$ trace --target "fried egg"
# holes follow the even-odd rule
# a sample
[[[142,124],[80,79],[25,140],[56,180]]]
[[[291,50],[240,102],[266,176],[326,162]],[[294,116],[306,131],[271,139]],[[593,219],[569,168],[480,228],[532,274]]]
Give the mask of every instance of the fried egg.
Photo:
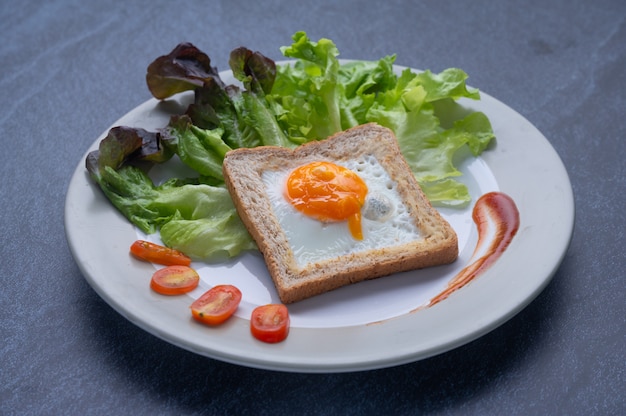
[[[397,185],[374,156],[366,155],[357,159],[330,163],[326,162],[305,164],[294,169],[266,171],[261,175],[275,215],[289,242],[299,268],[309,264],[332,259],[343,255],[404,244],[419,239],[420,234],[398,192]]]
[[[333,163],[320,161],[303,165],[295,169],[288,175],[285,190],[285,195],[288,201],[299,211],[322,222],[343,221],[347,220],[349,229],[353,237],[359,240],[363,239],[361,224],[361,208],[364,204],[368,189],[361,177],[351,170]]]

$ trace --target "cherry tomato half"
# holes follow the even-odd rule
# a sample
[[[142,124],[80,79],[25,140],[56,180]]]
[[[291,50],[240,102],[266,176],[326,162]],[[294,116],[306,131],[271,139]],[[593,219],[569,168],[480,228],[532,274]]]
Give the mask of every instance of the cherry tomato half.
[[[238,307],[242,297],[240,290],[234,286],[230,285],[218,285],[205,292],[202,296],[192,303],[191,308],[192,317],[199,322],[212,326],[220,325],[233,315]]]
[[[131,254],[142,260],[167,266],[174,265],[180,265],[189,266],[191,263],[191,259],[183,253],[177,250],[150,242],[142,240],[137,240],[131,245],[130,250]]]
[[[153,275],[150,284],[151,288],[158,293],[165,295],[178,295],[186,293],[196,288],[198,285],[200,279],[198,273],[193,269],[187,266],[177,265],[173,265],[157,270]]]
[[[259,340],[268,343],[275,343],[280,342],[287,338],[290,326],[290,320],[288,310],[286,306],[282,304],[270,304],[256,307],[252,313],[250,322],[252,335]]]

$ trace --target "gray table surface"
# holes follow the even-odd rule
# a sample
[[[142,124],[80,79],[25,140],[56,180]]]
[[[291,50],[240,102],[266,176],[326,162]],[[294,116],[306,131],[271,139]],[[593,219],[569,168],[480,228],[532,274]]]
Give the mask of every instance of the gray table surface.
[[[265,1],[151,1],[96,2],[64,0],[45,2],[29,0],[0,2],[0,173],[2,257],[0,265],[0,415],[112,414],[396,414],[586,414],[609,415],[626,414],[625,338],[626,332],[624,239],[626,130],[626,2],[621,0],[447,1]],[[530,120],[549,140],[563,160],[572,181],[576,205],[576,224],[571,246],[549,285],[527,308],[496,330],[460,348],[422,361],[391,368],[343,374],[293,374],[252,369],[205,358],[166,343],[130,323],[100,299],[84,279],[70,253],[64,231],[64,200],[70,177],[90,144],[119,117],[150,97],[143,79],[148,62],[185,40],[208,52],[217,68],[226,69],[230,49],[243,45],[280,60],[279,46],[290,44],[291,34],[305,29],[314,40],[324,36],[335,41],[344,58],[375,59],[395,52],[399,64],[425,69],[463,68],[470,76],[470,84],[508,104]]]

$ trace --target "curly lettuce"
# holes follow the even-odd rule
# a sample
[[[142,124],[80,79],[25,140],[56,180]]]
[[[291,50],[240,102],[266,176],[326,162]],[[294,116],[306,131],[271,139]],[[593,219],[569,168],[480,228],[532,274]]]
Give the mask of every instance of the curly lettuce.
[[[397,76],[394,69],[395,56],[389,56],[375,62],[354,61],[341,64],[337,57],[339,52],[330,40],[311,41],[304,32],[297,32],[292,45],[281,49],[286,57],[297,58],[296,63],[279,67],[271,99],[281,109],[278,119],[293,138],[301,142],[322,139],[341,130],[368,122],[375,122],[394,131],[404,156],[431,203],[441,206],[464,206],[471,200],[466,186],[453,178],[460,175],[452,161],[458,150],[467,145],[474,156],[479,155],[494,137],[488,117],[479,112],[471,113],[448,128],[442,126],[436,109],[438,103],[445,102],[447,113],[454,113],[457,99],[464,98],[478,100],[480,96],[478,91],[466,85],[467,74],[460,69],[450,68],[436,74],[429,71],[416,73],[406,68]]]
[[[145,233],[159,232],[164,243],[198,259],[210,260],[237,255],[256,246],[238,216],[223,182],[222,163],[225,154],[232,149],[265,145],[292,147],[314,140],[322,140],[335,133],[360,124],[375,122],[394,131],[403,154],[426,195],[435,206],[464,206],[471,200],[467,188],[458,178],[461,174],[455,166],[460,155],[480,155],[495,137],[488,118],[480,112],[469,112],[456,102],[461,98],[479,100],[479,92],[466,85],[467,73],[452,67],[439,73],[395,69],[395,56],[387,56],[375,61],[340,61],[338,48],[330,39],[310,40],[304,32],[296,32],[291,45],[280,48],[283,55],[292,60],[289,64],[278,66],[263,54],[240,47],[231,52],[229,64],[238,85],[226,85],[206,54],[189,43],[179,45],[167,55],[161,56],[149,65],[146,77],[147,84],[154,97],[162,100],[184,91],[194,90],[194,99],[184,113],[172,116],[167,126],[154,133],[130,127],[115,127],[87,159],[87,170],[114,206]],[[153,165],[168,161],[174,155],[197,175],[191,178],[174,177],[161,184],[154,184],[147,173]]]

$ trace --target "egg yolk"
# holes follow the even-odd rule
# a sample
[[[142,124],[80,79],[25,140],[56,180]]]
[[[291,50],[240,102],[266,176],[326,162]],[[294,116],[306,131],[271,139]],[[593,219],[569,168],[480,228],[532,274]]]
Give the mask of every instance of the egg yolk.
[[[293,171],[287,178],[286,191],[287,200],[299,211],[306,215],[323,222],[343,221],[347,220],[349,229],[353,237],[358,240],[363,240],[361,222],[361,208],[364,204],[367,191],[367,187],[365,183],[355,172],[333,163],[320,161],[300,166]]]

